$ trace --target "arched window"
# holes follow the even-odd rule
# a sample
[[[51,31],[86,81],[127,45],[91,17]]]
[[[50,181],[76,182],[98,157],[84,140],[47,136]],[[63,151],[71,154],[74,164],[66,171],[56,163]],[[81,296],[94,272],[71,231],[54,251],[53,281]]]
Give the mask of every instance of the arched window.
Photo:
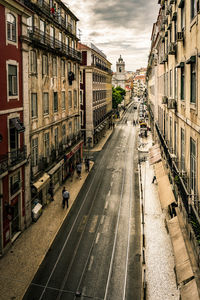
[[[7,39],[11,41],[16,42],[16,17],[10,13],[8,13],[7,16]]]

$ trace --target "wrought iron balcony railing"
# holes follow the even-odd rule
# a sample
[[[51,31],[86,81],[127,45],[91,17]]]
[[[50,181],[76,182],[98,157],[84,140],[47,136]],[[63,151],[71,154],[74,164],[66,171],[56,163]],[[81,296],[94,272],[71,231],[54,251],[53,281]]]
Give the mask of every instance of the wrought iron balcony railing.
[[[20,163],[25,160],[26,160],[27,156],[27,150],[26,146],[23,146],[22,148],[15,150],[12,151],[8,153],[8,158],[9,156],[8,163],[8,167],[12,167]]]
[[[42,14],[44,14],[53,22],[55,22],[60,25],[71,34],[76,35],[75,28],[74,30],[72,24],[68,23],[66,19],[64,18],[63,17],[58,10],[56,12],[46,1],[42,0],[39,0],[35,3],[34,3],[29,0],[24,0],[24,4],[28,7],[35,11],[39,10]]]
[[[7,154],[5,155],[1,155],[0,158],[0,175],[7,171],[8,169],[8,156]]]
[[[112,70],[99,63],[94,63],[93,65],[98,68],[109,73],[110,74],[112,74]]]
[[[54,38],[48,34],[39,30],[37,27],[33,27],[29,29],[29,36],[32,41],[36,42],[42,46],[43,47],[47,47],[47,48],[58,52],[63,55],[65,55],[73,59],[75,59],[79,61],[81,60],[81,52],[76,50],[72,48],[55,38]]]

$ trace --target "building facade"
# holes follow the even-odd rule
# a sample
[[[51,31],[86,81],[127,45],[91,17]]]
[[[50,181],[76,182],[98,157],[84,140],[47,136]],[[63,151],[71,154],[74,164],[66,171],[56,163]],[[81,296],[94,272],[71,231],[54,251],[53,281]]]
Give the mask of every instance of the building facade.
[[[117,72],[113,73],[112,81],[112,85],[115,87],[119,86],[124,89],[125,89],[126,83],[126,76],[125,67],[125,63],[123,59],[120,54],[120,56],[117,62],[116,63],[116,71]]]
[[[34,1],[25,1],[25,3],[34,13],[32,17],[28,19],[28,38],[25,40],[29,48],[28,56],[28,85],[29,115],[27,115],[30,125],[30,132],[29,139],[31,150],[30,160],[31,166],[31,203],[33,208],[38,202],[44,206],[50,201],[50,193],[49,186],[53,187],[54,192],[60,186],[70,173],[70,169],[75,167],[76,163],[82,159],[82,149],[83,143],[80,125],[79,84],[79,77],[81,54],[77,49],[77,18],[62,1]]]
[[[24,91],[23,85],[27,86],[28,82],[28,78],[24,72],[24,66],[22,62],[26,62],[28,58],[27,48],[21,38],[27,36],[27,18],[31,15],[31,11],[26,8],[20,1],[5,0],[7,1],[0,1],[0,16],[1,22],[0,51],[1,55],[0,64],[1,71],[0,76],[1,87],[0,100],[0,193],[0,255],[4,253],[9,246],[17,237],[21,233],[25,227],[29,225],[31,220],[30,209],[30,189],[26,189],[26,186],[30,186],[30,177],[25,176],[29,171],[29,167],[27,163],[29,152],[27,145],[27,141],[28,127],[26,127],[26,114],[28,102],[26,91]]]
[[[157,20],[153,27],[151,49],[149,57],[147,73],[148,85],[148,98],[152,124],[155,129],[154,134],[160,142],[168,164],[178,206],[179,206],[185,217],[186,222],[190,225],[190,236],[197,245],[198,243],[200,227],[200,187],[199,183],[200,173],[200,155],[198,150],[200,145],[200,107],[199,103],[200,71],[199,57],[200,49],[200,27],[199,23],[200,13],[199,1],[191,0],[186,1],[180,0],[173,0],[169,1],[159,1],[161,6]]]
[[[92,44],[89,46],[79,43],[79,48],[82,53],[81,74],[80,86],[81,118],[82,131],[84,132],[85,140],[85,144],[89,147],[91,147],[98,142],[101,138],[105,129],[109,127],[112,122],[112,77],[111,64],[106,57],[96,46]]]

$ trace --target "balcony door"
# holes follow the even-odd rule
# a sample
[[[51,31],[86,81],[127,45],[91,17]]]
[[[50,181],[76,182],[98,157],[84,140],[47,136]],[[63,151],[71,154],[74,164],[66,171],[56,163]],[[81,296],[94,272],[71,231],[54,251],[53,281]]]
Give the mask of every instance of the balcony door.
[[[10,120],[9,137],[10,153],[10,157],[11,161],[16,159],[18,150],[19,148],[19,138],[18,133],[15,126],[14,125],[12,121],[12,119]]]

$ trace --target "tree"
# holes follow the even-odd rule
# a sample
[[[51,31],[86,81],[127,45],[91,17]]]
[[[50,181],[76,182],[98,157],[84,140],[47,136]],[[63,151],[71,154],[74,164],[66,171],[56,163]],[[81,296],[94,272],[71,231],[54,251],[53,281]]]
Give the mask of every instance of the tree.
[[[120,104],[122,102],[123,98],[120,92],[113,87],[112,90],[112,105],[115,110],[118,106],[118,104]]]
[[[122,88],[119,86],[118,86],[114,89],[117,91],[121,94],[122,98],[126,95],[126,91]]]

